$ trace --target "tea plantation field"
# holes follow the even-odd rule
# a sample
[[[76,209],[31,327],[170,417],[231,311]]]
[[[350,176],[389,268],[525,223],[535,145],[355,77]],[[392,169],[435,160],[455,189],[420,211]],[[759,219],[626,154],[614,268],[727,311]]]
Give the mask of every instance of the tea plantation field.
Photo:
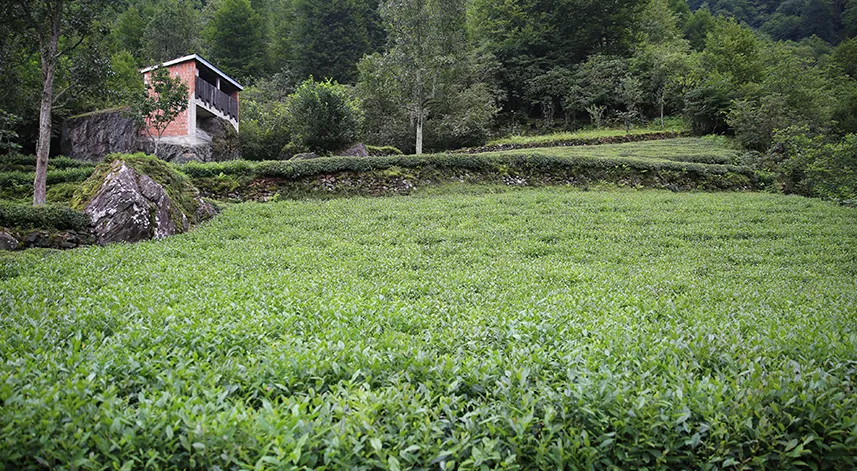
[[[853,469],[857,461],[857,211],[814,200],[765,194],[646,191],[582,192],[559,187],[502,190],[489,187],[431,190],[411,197],[341,199],[234,205],[194,232],[162,241],[60,252],[33,251],[0,257],[0,469],[608,469],[615,465],[624,469]]]

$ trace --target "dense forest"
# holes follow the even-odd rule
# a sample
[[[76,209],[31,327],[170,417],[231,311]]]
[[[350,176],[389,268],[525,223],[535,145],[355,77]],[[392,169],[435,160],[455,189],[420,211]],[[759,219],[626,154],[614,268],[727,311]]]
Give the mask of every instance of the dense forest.
[[[324,151],[324,142],[311,139],[317,133],[344,133],[372,144],[397,146],[405,151],[440,150],[483,143],[490,135],[558,130],[610,123],[630,126],[671,116],[684,118],[696,133],[732,133],[746,149],[764,154],[759,160],[775,166],[792,147],[848,146],[848,135],[857,131],[857,0],[720,0],[713,3],[679,0],[615,0],[599,2],[576,0],[204,0],[66,0],[76,14],[85,13],[86,23],[60,39],[53,105],[53,122],[78,113],[120,106],[142,89],[137,68],[196,52],[248,87],[242,95],[241,136],[245,159],[272,159],[300,148]],[[5,28],[0,33],[0,150],[35,151],[43,80],[37,36],[19,8],[3,8]],[[303,89],[309,93],[328,93],[341,109],[318,110],[291,98]],[[311,129],[324,123],[317,113],[350,114],[349,129]],[[416,127],[422,139],[413,140]]]

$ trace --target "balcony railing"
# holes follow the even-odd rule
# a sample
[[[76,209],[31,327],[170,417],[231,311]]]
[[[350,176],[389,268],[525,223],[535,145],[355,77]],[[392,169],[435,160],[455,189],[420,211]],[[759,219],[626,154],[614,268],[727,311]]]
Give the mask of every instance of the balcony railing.
[[[195,97],[209,106],[214,108],[235,120],[238,120],[238,102],[233,98],[220,90],[213,85],[197,76],[196,79]]]

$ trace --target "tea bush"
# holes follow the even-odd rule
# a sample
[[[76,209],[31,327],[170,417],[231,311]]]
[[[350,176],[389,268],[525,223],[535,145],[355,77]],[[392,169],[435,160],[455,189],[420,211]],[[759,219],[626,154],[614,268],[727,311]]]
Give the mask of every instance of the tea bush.
[[[88,231],[89,218],[81,212],[59,205],[47,205],[39,207],[35,207],[30,204],[22,204],[0,201],[0,226],[9,228],[28,229],[48,229],[65,230]]]
[[[509,190],[480,186],[480,193],[375,199],[368,198],[231,205],[220,216],[194,232],[161,241],[53,253],[31,252],[3,258],[0,269],[0,462],[8,469],[795,469],[851,469],[857,466],[857,231],[854,209],[797,197],[760,194],[635,191],[581,192],[558,188]]]

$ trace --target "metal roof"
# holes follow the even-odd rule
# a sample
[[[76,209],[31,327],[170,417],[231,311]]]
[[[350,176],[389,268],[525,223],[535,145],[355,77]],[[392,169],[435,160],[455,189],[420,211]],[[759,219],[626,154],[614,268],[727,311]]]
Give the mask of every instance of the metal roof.
[[[168,61],[161,64],[145,68],[140,70],[141,73],[145,73],[153,70],[159,67],[166,67],[188,61],[195,60],[207,67],[240,90],[245,89],[239,83],[198,55],[196,54],[192,54]]]

